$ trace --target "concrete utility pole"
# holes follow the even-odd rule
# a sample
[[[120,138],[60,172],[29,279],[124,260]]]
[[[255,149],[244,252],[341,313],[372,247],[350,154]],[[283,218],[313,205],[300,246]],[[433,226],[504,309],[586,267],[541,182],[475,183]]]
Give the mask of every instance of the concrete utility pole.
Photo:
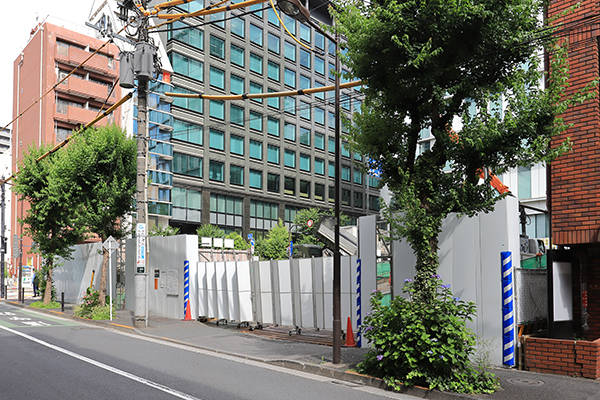
[[[7,251],[7,241],[5,235],[5,187],[6,185],[4,176],[2,176],[2,180],[0,198],[0,203],[1,207],[0,214],[0,250],[1,254],[0,263],[0,299],[5,298],[6,288],[4,283],[5,281],[5,255]]]

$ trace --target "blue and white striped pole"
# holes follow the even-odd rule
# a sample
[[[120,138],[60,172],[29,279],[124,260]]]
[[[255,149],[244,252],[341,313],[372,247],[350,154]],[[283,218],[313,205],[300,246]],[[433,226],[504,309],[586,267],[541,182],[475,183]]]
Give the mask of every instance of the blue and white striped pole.
[[[358,348],[362,347],[362,338],[360,330],[361,322],[361,259],[357,259],[357,279],[356,283],[357,287],[356,286],[357,292],[356,311],[357,323],[356,322],[357,329],[357,338],[356,345]]]
[[[184,319],[187,319],[188,313],[187,315],[189,304],[189,261],[185,260],[184,263]]]
[[[511,252],[507,251],[501,252],[502,268],[502,287],[503,291],[502,295],[503,301],[502,305],[503,321],[503,364],[510,366],[515,366],[515,359],[514,355],[515,351],[514,322],[514,309],[513,302],[514,298],[513,293],[513,278],[512,259]]]

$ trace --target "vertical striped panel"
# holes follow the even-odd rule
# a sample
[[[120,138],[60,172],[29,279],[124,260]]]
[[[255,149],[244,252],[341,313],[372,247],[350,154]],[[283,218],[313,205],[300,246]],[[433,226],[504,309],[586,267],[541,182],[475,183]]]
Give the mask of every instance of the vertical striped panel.
[[[503,364],[510,366],[515,366],[515,359],[514,355],[515,349],[514,326],[514,307],[513,302],[514,298],[513,293],[513,278],[512,259],[511,252],[507,251],[501,252],[502,268],[502,292],[503,338]]]

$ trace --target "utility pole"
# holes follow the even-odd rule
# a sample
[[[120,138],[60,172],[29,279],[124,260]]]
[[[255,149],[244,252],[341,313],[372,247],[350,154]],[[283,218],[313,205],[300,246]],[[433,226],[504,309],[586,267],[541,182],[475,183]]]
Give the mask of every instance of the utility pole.
[[[147,177],[147,152],[148,148],[147,115],[148,81],[152,76],[153,71],[145,70],[147,58],[151,46],[148,39],[148,17],[140,13],[140,24],[138,30],[138,42],[135,49],[134,60],[134,70],[137,76],[138,84],[138,107],[137,130],[137,166],[136,217],[137,255],[137,263],[134,278],[135,305],[134,316],[136,321],[144,320],[146,326],[148,325],[147,304],[147,268],[146,264],[147,258],[147,195],[146,191]],[[146,10],[147,0],[142,0],[142,8]]]
[[[5,235],[5,187],[6,185],[4,176],[2,176],[2,180],[0,196],[0,254],[1,252],[0,261],[0,299],[6,297],[5,276],[5,255],[7,251],[7,241]]]

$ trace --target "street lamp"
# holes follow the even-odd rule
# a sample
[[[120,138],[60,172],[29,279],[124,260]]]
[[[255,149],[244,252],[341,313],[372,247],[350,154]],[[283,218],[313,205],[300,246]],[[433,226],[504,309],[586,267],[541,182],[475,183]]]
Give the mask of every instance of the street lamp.
[[[310,13],[302,3],[298,0],[278,0],[277,4],[280,9],[283,13],[296,20],[303,23],[309,21],[310,17]]]

